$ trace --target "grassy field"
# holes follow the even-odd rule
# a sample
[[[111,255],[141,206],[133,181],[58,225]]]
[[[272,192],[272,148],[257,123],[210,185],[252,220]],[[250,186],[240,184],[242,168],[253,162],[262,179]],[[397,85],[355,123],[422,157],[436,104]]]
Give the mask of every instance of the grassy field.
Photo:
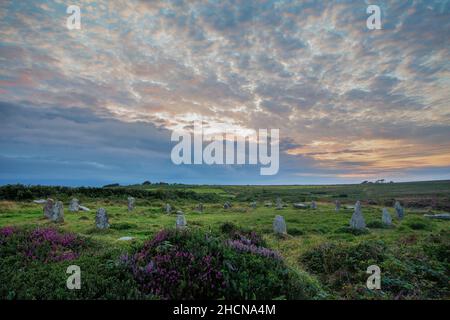
[[[177,185],[157,186],[128,186],[124,190],[141,189],[154,190],[163,188],[167,190],[182,189],[204,194],[215,194],[220,200],[213,202],[205,202],[203,213],[195,212],[196,200],[179,198],[172,200],[160,199],[152,200],[137,198],[135,208],[131,213],[127,211],[126,194],[121,198],[90,198],[83,195],[78,195],[82,205],[92,208],[90,212],[68,212],[68,197],[61,196],[65,207],[65,222],[57,226],[62,230],[75,233],[108,246],[124,250],[141,244],[164,228],[173,228],[175,224],[176,214],[165,214],[163,208],[165,202],[170,202],[174,211],[181,210],[185,213],[188,227],[194,230],[220,232],[220,226],[227,222],[231,222],[240,228],[254,231],[262,236],[270,248],[279,252],[289,267],[303,273],[309,271],[312,278],[317,279],[331,298],[355,298],[354,293],[351,294],[329,285],[327,277],[315,271],[302,259],[308,252],[313,252],[322,245],[327,244],[343,245],[356,248],[360,244],[381,242],[388,248],[401,251],[407,255],[422,249],[432,236],[440,235],[443,242],[444,254],[448,255],[448,246],[450,225],[449,221],[427,219],[422,214],[443,212],[449,207],[450,181],[411,183],[314,186],[186,186]],[[55,225],[43,217],[42,205],[26,201],[1,200],[0,205],[0,226],[51,226]],[[353,204],[358,198],[363,204],[363,214],[369,227],[366,233],[356,234],[349,232],[347,227],[353,210],[344,208],[345,204]],[[109,215],[110,229],[99,231],[94,228],[95,210],[103,206]],[[281,215],[285,218],[289,235],[284,239],[273,234],[272,225],[275,215]],[[383,228],[378,225],[381,220],[381,209],[387,206],[393,218],[393,228]],[[394,199],[400,200],[405,206],[405,218],[401,221],[395,217],[395,211],[392,207]],[[292,202],[317,200],[318,209],[293,209]],[[277,196],[281,197],[286,207],[281,210],[264,206],[264,201],[271,200],[274,204]],[[335,211],[334,202],[338,198],[343,204],[339,212]],[[230,209],[223,209],[223,201],[230,200],[234,206]],[[134,241],[118,241],[123,236],[132,236]],[[252,209],[248,203],[254,200],[258,201],[257,208]],[[395,298],[392,294],[384,298]],[[359,270],[362,275],[367,270]],[[448,270],[444,270],[444,274],[448,275]],[[442,288],[444,293],[449,288]]]

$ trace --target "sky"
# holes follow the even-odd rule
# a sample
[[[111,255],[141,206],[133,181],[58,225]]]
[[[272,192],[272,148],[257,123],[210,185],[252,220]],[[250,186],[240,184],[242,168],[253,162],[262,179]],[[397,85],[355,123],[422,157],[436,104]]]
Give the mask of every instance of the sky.
[[[69,30],[66,26],[68,1],[1,0],[0,5],[0,183],[79,185],[127,184],[140,183],[146,180],[198,184],[315,184],[358,183],[364,180],[408,181],[450,179],[450,1],[312,1],[185,1],[181,0],[165,1],[69,1],[81,9],[81,29]],[[233,128],[240,132],[275,128],[280,130],[280,163],[277,175],[260,176],[260,165],[175,165],[169,156],[175,144],[171,139],[172,130],[190,129],[196,119],[202,119],[205,129],[219,132],[225,128]],[[382,30],[369,30],[366,25],[368,4],[377,4],[381,9]]]

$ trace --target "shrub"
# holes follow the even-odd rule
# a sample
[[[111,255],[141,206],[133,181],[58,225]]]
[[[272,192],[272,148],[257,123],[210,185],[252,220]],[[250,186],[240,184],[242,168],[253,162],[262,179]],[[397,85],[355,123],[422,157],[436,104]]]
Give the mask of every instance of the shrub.
[[[312,293],[319,290],[311,280],[305,280],[303,285],[294,282],[297,275],[287,268],[280,256],[268,249],[257,245],[258,238],[223,239],[209,234],[204,234],[199,231],[188,231],[164,230],[156,234],[153,239],[148,241],[132,255],[125,254],[121,257],[120,261],[133,275],[143,293],[154,295],[164,299],[246,299],[250,298],[265,299],[284,297],[310,298]],[[224,228],[232,233],[231,228]]]

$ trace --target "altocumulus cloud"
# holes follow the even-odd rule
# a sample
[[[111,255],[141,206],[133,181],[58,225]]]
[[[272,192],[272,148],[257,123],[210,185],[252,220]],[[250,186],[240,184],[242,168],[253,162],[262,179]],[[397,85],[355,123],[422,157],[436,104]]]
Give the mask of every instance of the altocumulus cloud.
[[[82,8],[82,29],[69,31],[65,28],[66,2],[2,1],[0,5],[0,113],[0,182],[83,184],[124,183],[139,182],[143,179],[203,183],[309,183],[357,181],[376,177],[399,180],[450,178],[450,64],[449,59],[450,1],[377,1],[381,8],[383,29],[371,31],[366,28],[366,3],[359,1],[133,1],[72,1]],[[260,177],[256,166],[174,166],[170,160],[170,130],[190,126],[192,120],[201,116],[210,128],[234,127],[239,129],[280,128],[281,148],[280,173],[273,177]]]

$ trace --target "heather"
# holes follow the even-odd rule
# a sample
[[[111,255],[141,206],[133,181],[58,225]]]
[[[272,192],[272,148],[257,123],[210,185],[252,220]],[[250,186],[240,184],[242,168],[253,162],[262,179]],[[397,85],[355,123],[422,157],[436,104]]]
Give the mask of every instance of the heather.
[[[120,263],[128,268],[144,293],[153,295],[163,299],[246,299],[250,298],[261,299],[270,299],[290,296],[300,298],[311,298],[301,287],[290,291],[296,275],[284,264],[281,257],[273,251],[266,248],[257,246],[249,239],[242,236],[240,240],[225,239],[224,237],[198,231],[162,230],[132,255],[126,254],[121,256]],[[234,246],[229,243],[239,243],[241,246]],[[242,245],[250,249],[242,249]]]

